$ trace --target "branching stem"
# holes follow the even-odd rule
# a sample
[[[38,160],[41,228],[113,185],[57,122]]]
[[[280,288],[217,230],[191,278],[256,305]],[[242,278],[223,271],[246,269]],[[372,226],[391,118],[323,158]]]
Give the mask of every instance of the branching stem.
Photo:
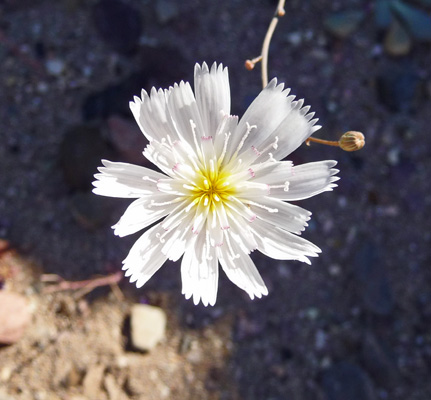
[[[246,60],[245,66],[248,70],[252,70],[257,63],[260,62],[262,63],[261,69],[261,73],[262,87],[265,88],[268,83],[268,56],[270,43],[274,32],[279,20],[279,18],[285,15],[284,4],[285,6],[285,0],[279,0],[275,13],[271,21],[264,39],[262,47],[261,54],[251,60]]]
[[[261,71],[262,87],[265,88],[268,83],[268,56],[270,43],[274,32],[279,20],[279,18],[285,15],[284,5],[286,0],[279,0],[276,11],[271,21],[264,39],[262,47],[261,56],[262,57],[261,62],[262,62]]]

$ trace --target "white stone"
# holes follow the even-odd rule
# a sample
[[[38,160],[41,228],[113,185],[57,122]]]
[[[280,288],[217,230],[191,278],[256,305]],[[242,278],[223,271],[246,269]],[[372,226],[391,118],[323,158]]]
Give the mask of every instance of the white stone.
[[[165,336],[166,320],[166,315],[162,309],[153,306],[141,304],[136,304],[132,306],[131,313],[131,339],[133,347],[139,350],[145,351],[149,351],[155,347]]]

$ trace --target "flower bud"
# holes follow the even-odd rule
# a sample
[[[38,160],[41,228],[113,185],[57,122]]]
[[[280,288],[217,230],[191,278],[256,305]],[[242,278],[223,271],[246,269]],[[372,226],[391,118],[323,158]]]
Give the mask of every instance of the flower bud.
[[[345,151],[355,151],[359,150],[363,148],[365,144],[365,139],[364,135],[360,132],[356,131],[348,131],[342,135],[339,141],[339,147]]]
[[[251,60],[246,60],[245,63],[245,68],[250,71],[250,70],[254,69],[255,65],[255,63]]]

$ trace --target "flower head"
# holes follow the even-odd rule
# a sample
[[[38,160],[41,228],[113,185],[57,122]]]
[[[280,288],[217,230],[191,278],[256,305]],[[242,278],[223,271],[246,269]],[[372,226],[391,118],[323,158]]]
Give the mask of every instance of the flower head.
[[[103,166],[95,176],[93,193],[113,197],[136,198],[113,228],[118,236],[129,235],[160,221],[145,232],[136,242],[123,262],[123,270],[139,288],[168,260],[181,260],[182,293],[197,304],[201,301],[205,306],[215,304],[218,285],[219,264],[232,282],[248,293],[251,298],[267,295],[268,291],[249,254],[256,249],[272,258],[283,260],[299,260],[310,264],[308,257],[317,256],[321,249],[299,236],[305,228],[312,213],[285,201],[301,200],[332,189],[336,180],[335,161],[322,161],[295,166],[289,161],[280,161],[298,147],[318,128],[309,106],[303,107],[303,100],[297,100],[274,78],[251,104],[241,119],[230,115],[230,92],[227,69],[214,63],[211,69],[204,63],[195,67],[194,94],[189,83],[182,82],[166,90],[152,88],[150,95],[145,91],[130,104],[131,111],[149,144],[143,153],[161,172],[134,165],[103,160]]]

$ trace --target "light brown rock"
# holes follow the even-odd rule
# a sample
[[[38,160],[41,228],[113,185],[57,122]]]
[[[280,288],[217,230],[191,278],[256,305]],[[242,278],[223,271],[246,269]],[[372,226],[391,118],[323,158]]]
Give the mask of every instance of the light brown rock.
[[[0,344],[12,344],[18,341],[23,335],[31,319],[31,311],[27,299],[23,296],[16,293],[5,291],[0,291]]]
[[[107,374],[104,379],[104,386],[108,394],[110,400],[127,400],[127,396],[126,395],[122,390],[118,383],[116,381],[113,375],[109,374]]]
[[[139,350],[145,351],[149,351],[155,347],[165,336],[166,322],[166,314],[161,308],[142,304],[136,304],[132,306],[131,315],[131,339],[133,347]]]
[[[88,370],[85,376],[83,383],[84,394],[90,399],[98,399],[101,389],[101,384],[104,376],[105,366],[101,365],[92,365]]]

